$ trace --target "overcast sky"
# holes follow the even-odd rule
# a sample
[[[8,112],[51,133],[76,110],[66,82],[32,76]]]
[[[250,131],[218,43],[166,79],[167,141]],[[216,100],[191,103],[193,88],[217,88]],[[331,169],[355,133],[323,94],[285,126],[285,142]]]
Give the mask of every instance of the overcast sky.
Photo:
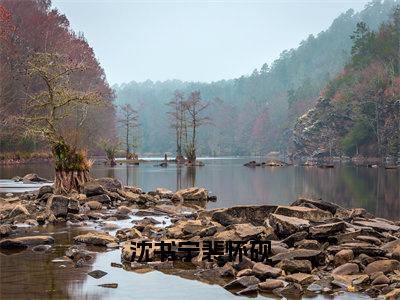
[[[283,1],[255,0],[250,1],[206,0],[160,0],[156,1],[118,0],[53,0],[53,5],[67,16],[74,31],[83,32],[105,71],[110,84],[134,81],[177,79],[199,81],[211,81],[234,78],[251,73],[256,68],[260,68],[263,63],[270,63],[277,58],[283,50],[295,47],[311,33],[315,34],[327,28],[338,15],[350,8],[361,10],[368,1],[356,0]]]

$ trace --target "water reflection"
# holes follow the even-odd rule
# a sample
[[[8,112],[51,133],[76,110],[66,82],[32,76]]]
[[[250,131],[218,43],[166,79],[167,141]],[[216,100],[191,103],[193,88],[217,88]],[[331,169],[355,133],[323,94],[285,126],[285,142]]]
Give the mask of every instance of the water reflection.
[[[362,207],[379,216],[394,219],[400,215],[400,181],[399,170],[388,170],[381,168],[370,168],[348,165],[338,165],[331,169],[323,169],[312,167],[299,167],[271,168],[267,167],[249,168],[243,167],[243,164],[252,158],[241,158],[239,159],[224,159],[202,160],[207,164],[202,167],[178,167],[170,163],[167,168],[154,167],[154,163],[144,163],[138,166],[134,165],[118,165],[113,168],[102,165],[94,165],[92,174],[96,177],[115,177],[119,179],[126,185],[133,185],[142,187],[146,191],[153,190],[158,187],[163,187],[173,190],[189,187],[198,186],[206,187],[218,197],[218,202],[208,204],[209,208],[224,207],[247,204],[289,204],[301,196],[320,198],[348,207]],[[46,165],[37,164],[35,165],[24,165],[9,167],[0,167],[0,178],[10,178],[14,176],[34,172],[43,177],[51,178],[54,176],[52,168]]]

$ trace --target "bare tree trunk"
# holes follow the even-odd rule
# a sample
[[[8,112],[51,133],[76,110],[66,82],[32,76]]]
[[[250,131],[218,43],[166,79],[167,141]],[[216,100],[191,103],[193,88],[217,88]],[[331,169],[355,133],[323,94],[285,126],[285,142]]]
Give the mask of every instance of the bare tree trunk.
[[[54,185],[56,195],[57,194],[67,194],[73,191],[81,192],[83,185],[90,180],[90,176],[89,171],[83,170],[76,171],[68,170],[56,170],[55,180]]]

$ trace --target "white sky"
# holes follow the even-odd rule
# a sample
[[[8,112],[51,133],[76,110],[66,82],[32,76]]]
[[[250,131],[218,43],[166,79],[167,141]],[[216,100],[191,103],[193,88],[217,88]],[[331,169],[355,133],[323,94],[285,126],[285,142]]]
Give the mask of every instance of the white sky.
[[[310,34],[315,34],[327,28],[338,15],[350,8],[361,10],[368,1],[347,1],[333,0],[307,1],[229,0],[189,0],[185,1],[171,0],[146,1],[126,0],[53,0],[53,5],[68,17],[73,30],[83,32],[105,71],[110,84],[150,79],[154,81],[159,80],[176,79],[196,81],[211,81],[234,78],[248,74],[266,62],[270,64],[283,50],[295,47]]]

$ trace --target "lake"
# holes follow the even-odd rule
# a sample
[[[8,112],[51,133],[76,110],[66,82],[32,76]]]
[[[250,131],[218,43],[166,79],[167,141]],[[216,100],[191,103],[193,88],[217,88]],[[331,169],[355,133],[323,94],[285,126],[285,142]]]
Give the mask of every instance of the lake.
[[[246,157],[244,158],[201,158],[205,163],[204,167],[191,168],[183,167],[177,168],[175,164],[170,164],[167,168],[155,167],[153,162],[147,162],[138,166],[130,165],[119,165],[112,167],[101,165],[94,165],[92,172],[93,177],[114,177],[120,179],[123,184],[139,186],[145,191],[153,190],[158,187],[164,187],[173,190],[194,186],[205,187],[219,198],[216,203],[209,203],[208,208],[225,207],[247,204],[289,204],[301,196],[321,199],[339,204],[345,207],[361,207],[378,216],[395,220],[400,214],[400,180],[399,169],[370,168],[348,164],[338,164],[332,169],[325,169],[313,167],[290,166],[282,168],[260,167],[252,168],[244,167],[243,164],[256,158]],[[9,179],[15,176],[22,176],[28,173],[36,173],[40,176],[51,179],[55,175],[52,166],[47,163],[38,163],[34,164],[10,166],[0,166],[0,179]],[[0,192],[10,191],[1,188]]]
[[[202,159],[206,165],[198,168],[177,167],[172,164],[166,168],[157,167],[150,161],[137,166],[118,165],[113,168],[101,165],[94,165],[92,174],[96,177],[117,177],[126,185],[137,185],[148,191],[160,187],[165,187],[173,190],[193,186],[205,187],[218,197],[217,202],[208,202],[208,208],[223,207],[247,204],[289,204],[300,196],[321,198],[348,207],[364,207],[370,212],[385,218],[398,218],[400,211],[399,171],[361,167],[343,164],[331,169],[323,169],[312,167],[291,166],[282,168],[271,168],[267,167],[247,168],[242,165],[254,158],[221,158],[217,159]],[[219,286],[166,274],[157,271],[146,273],[129,272],[119,268],[111,267],[112,262],[120,263],[121,250],[94,249],[96,253],[92,264],[79,268],[68,262],[58,260],[73,241],[73,237],[98,225],[89,223],[87,228],[65,225],[50,225],[46,227],[27,228],[27,234],[51,234],[55,240],[54,246],[46,253],[37,253],[30,250],[23,251],[0,252],[0,299],[183,299],[190,296],[190,299],[231,299],[236,297]],[[0,179],[8,179],[17,175],[22,176],[28,173],[36,173],[40,176],[50,178],[54,176],[51,164],[35,164],[0,167]],[[101,269],[109,274],[100,279],[95,279],[87,275],[90,270]],[[343,294],[336,299],[358,299],[362,296],[355,294]],[[99,287],[102,283],[118,283],[118,288],[114,289]],[[121,227],[130,227],[126,221],[115,221]],[[11,190],[3,189],[0,193]],[[260,295],[256,298],[266,299]]]

